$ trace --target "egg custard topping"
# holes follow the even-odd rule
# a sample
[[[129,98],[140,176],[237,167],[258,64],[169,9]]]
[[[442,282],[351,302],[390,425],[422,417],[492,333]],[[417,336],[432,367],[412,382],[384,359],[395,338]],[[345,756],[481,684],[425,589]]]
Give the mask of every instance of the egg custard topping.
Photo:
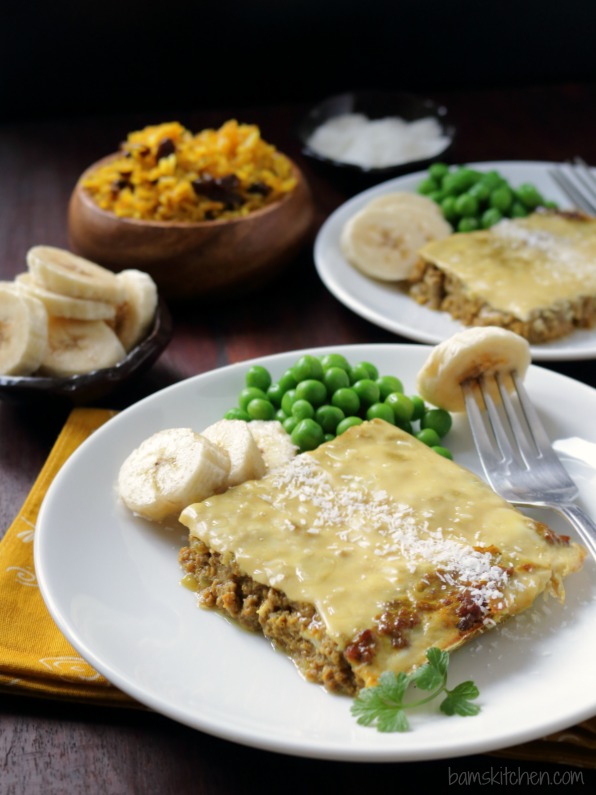
[[[382,420],[373,420],[354,427],[311,452],[300,454],[278,470],[185,508],[180,519],[190,530],[190,544],[181,554],[182,565],[195,577],[201,605],[219,608],[251,628],[259,630],[292,657],[307,679],[325,684],[328,689],[351,693],[376,684],[382,671],[406,672],[424,663],[426,651],[432,646],[448,651],[531,606],[540,593],[549,592],[563,598],[562,578],[581,567],[585,550],[511,507],[470,471],[436,453],[409,434]]]
[[[560,338],[579,328],[588,328],[596,324],[596,219],[577,212],[539,211],[524,218],[506,219],[487,230],[454,234],[444,239],[428,243],[419,250],[419,262],[411,277],[410,293],[416,300],[433,308],[447,311],[466,325],[501,325],[536,343]]]

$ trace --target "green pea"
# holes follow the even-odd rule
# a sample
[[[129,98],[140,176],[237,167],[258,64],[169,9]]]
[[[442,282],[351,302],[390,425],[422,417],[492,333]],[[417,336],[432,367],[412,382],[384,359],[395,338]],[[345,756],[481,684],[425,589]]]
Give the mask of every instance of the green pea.
[[[336,431],[337,437],[343,433],[351,427],[357,426],[363,422],[362,418],[355,416],[346,416],[338,425]]]
[[[381,419],[391,424],[395,424],[395,417],[392,409],[386,402],[376,402],[369,406],[366,411],[366,420]]]
[[[271,375],[265,367],[258,365],[254,365],[249,368],[246,374],[245,380],[248,387],[256,387],[266,392],[271,384],[272,380]]]
[[[275,413],[274,418],[281,423],[286,419],[288,415],[281,409],[278,409]]]
[[[307,354],[301,356],[291,369],[292,374],[298,383],[301,381],[308,379],[314,379],[321,380],[323,373],[323,366],[320,360],[313,355]]]
[[[268,400],[267,395],[262,389],[250,386],[252,387],[246,387],[241,390],[239,397],[239,408],[246,410],[249,403],[254,399],[259,399]]]
[[[295,388],[297,383],[292,374],[287,370],[277,381],[272,383],[267,390],[267,396],[276,406],[280,407],[285,393]]]
[[[441,438],[435,430],[431,428],[424,428],[414,435],[418,440],[430,447],[440,446]]]
[[[398,378],[391,375],[385,375],[376,379],[376,382],[379,387],[380,393],[379,400],[384,401],[389,394],[396,392],[403,392],[403,382]]]
[[[396,422],[400,422],[404,421],[408,422],[412,420],[414,410],[414,406],[412,400],[404,394],[399,392],[390,394],[386,399],[385,402],[392,410]]]
[[[462,166],[461,170],[463,173],[462,179],[465,179],[467,186],[468,191],[473,185],[478,183],[484,173],[466,166]]]
[[[341,388],[334,392],[331,398],[331,403],[342,410],[346,416],[355,415],[357,414],[360,408],[360,399],[357,393],[351,388],[347,387],[345,388]]]
[[[422,429],[434,429],[440,437],[444,437],[448,433],[452,426],[452,417],[446,410],[438,408],[436,409],[431,409],[425,413],[421,420],[420,424]]]
[[[275,408],[269,400],[260,398],[255,398],[248,403],[246,410],[251,419],[262,420],[270,420],[274,418],[275,412]]]
[[[283,427],[290,435],[294,429],[297,425],[299,421],[296,417],[292,416],[288,416],[282,423]]]
[[[330,395],[331,394],[341,388],[350,386],[350,378],[347,370],[338,366],[331,366],[325,370],[323,376],[323,381]]]
[[[450,172],[444,176],[441,182],[441,188],[445,195],[446,196],[457,196],[461,191],[461,182],[456,173]]]
[[[405,432],[409,434],[413,434],[413,427],[412,422],[404,420],[397,421],[396,419],[395,425]]]
[[[449,449],[443,446],[439,445],[432,445],[431,448],[437,453],[442,456],[451,460],[453,459],[453,455]]]
[[[224,415],[224,419],[235,420],[241,420],[247,422],[251,419],[247,411],[238,407],[234,407],[226,412]]]
[[[512,218],[517,218],[526,217],[528,214],[528,209],[521,201],[514,200],[511,206],[509,213]]]
[[[479,206],[478,200],[474,196],[469,193],[463,193],[455,199],[455,210],[458,215],[468,218],[476,216]]]
[[[440,204],[443,215],[445,219],[451,223],[457,218],[457,212],[455,208],[455,205],[457,197],[452,195],[446,197],[442,200]]]
[[[498,187],[503,185],[505,182],[504,178],[496,170],[492,170],[484,173],[481,178],[480,182],[488,187],[490,191],[491,191]]]
[[[311,403],[304,399],[297,399],[293,403],[291,407],[291,415],[301,420],[309,418],[314,418],[315,414],[315,409]]]
[[[279,407],[281,405],[281,401],[286,391],[282,386],[280,382],[273,382],[269,387],[266,392],[267,398],[275,405]]]
[[[333,433],[324,433],[323,441],[326,442],[333,441],[336,437],[337,436]]]
[[[480,220],[482,228],[487,229],[499,222],[503,218],[503,214],[497,208],[491,207],[486,210],[482,215]]]
[[[436,191],[433,191],[427,194],[426,193],[427,197],[439,205],[445,197],[446,198],[444,193],[441,189]]]
[[[490,193],[490,189],[488,185],[481,181],[479,181],[470,187],[468,194],[476,198],[479,203],[483,203],[487,201],[489,197]]]
[[[317,408],[315,414],[315,419],[321,426],[326,433],[335,433],[338,425],[345,417],[344,412],[336,406],[326,404]]]
[[[296,396],[295,389],[289,389],[283,396],[281,402],[281,408],[287,415],[291,415],[292,411],[291,411],[294,400],[295,402]]]
[[[457,224],[457,231],[463,233],[475,231],[479,228],[479,222],[477,218],[473,217],[462,217]]]
[[[348,372],[351,369],[348,360],[342,354],[334,353],[330,353],[322,356],[320,361],[324,370],[334,367],[338,367]]]
[[[517,197],[527,209],[533,210],[544,203],[543,197],[534,185],[527,183],[523,183],[515,191]]]
[[[492,191],[489,197],[489,205],[499,210],[505,214],[509,209],[513,201],[513,191],[506,185],[502,185]]]
[[[360,404],[362,408],[369,406],[379,401],[380,397],[380,389],[376,382],[368,378],[364,378],[357,381],[353,384],[352,388],[356,393],[360,400]]]
[[[472,185],[478,180],[478,174],[473,170],[462,166],[453,172],[447,175],[444,179],[441,186],[445,191],[451,194],[461,194],[467,192]]]
[[[425,195],[437,190],[440,188],[440,184],[434,178],[429,177],[422,180],[419,184],[417,189],[419,193]]]
[[[307,418],[299,421],[292,431],[291,436],[292,441],[302,452],[315,449],[323,442],[324,437],[323,428],[313,419]]]
[[[279,383],[283,388],[286,392],[290,389],[295,388],[298,382],[294,376],[294,375],[290,367],[282,375],[278,380]]]
[[[327,394],[327,389],[325,385],[322,381],[314,379],[305,379],[297,384],[295,391],[297,400],[303,399],[308,401],[315,406],[321,405],[326,400]]]
[[[416,421],[421,419],[424,414],[426,410],[426,405],[424,401],[419,395],[414,395],[409,397],[413,405],[413,413],[411,419],[412,421]]]
[[[351,379],[352,383],[362,379],[367,379],[376,380],[379,375],[377,367],[369,362],[363,361],[354,365],[351,369]]]
[[[428,170],[430,177],[438,182],[440,182],[443,178],[449,171],[448,165],[443,162],[438,162],[431,164]]]

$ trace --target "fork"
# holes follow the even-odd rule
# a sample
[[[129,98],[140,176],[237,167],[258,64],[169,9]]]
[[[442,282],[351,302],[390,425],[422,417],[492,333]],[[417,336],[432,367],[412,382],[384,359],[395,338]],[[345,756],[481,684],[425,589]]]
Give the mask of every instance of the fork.
[[[596,178],[593,172],[586,162],[581,157],[575,157],[571,163],[557,165],[549,171],[551,177],[570,200],[580,209],[592,214],[596,213]]]
[[[518,505],[553,509],[565,517],[579,534],[596,560],[596,524],[574,501],[579,494],[577,486],[561,463],[530,399],[517,373],[513,371],[510,376],[515,389],[510,396],[503,377],[499,375],[468,380],[462,384],[468,419],[477,451],[487,480],[495,491],[509,502]]]

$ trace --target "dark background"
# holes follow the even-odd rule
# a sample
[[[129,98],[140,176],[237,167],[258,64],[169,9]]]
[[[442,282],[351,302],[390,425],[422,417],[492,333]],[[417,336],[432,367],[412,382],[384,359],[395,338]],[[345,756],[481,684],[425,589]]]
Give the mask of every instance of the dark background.
[[[38,0],[4,1],[0,29],[0,120],[148,110],[164,115],[170,110],[317,100],[335,92],[359,88],[384,88],[421,92],[496,86],[560,83],[572,80],[590,81],[596,77],[596,2],[592,0],[483,2],[479,0],[251,0],[169,0],[150,3],[137,0]]]

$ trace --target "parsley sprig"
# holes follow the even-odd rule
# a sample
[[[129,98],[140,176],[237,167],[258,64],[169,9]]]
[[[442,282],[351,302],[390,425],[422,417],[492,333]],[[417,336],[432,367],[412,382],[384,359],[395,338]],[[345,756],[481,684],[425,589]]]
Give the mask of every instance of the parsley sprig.
[[[440,710],[447,715],[473,716],[479,713],[480,707],[471,701],[479,696],[479,690],[472,681],[465,681],[451,689],[447,689],[447,676],[449,660],[448,653],[432,646],[427,651],[426,655],[428,662],[409,674],[388,672],[381,674],[378,685],[362,689],[352,704],[351,711],[359,724],[366,726],[376,725],[377,730],[381,732],[405,732],[410,728],[406,710],[428,703],[441,694],[446,694],[439,706]],[[406,693],[411,684],[429,694],[416,700],[405,700]]]

